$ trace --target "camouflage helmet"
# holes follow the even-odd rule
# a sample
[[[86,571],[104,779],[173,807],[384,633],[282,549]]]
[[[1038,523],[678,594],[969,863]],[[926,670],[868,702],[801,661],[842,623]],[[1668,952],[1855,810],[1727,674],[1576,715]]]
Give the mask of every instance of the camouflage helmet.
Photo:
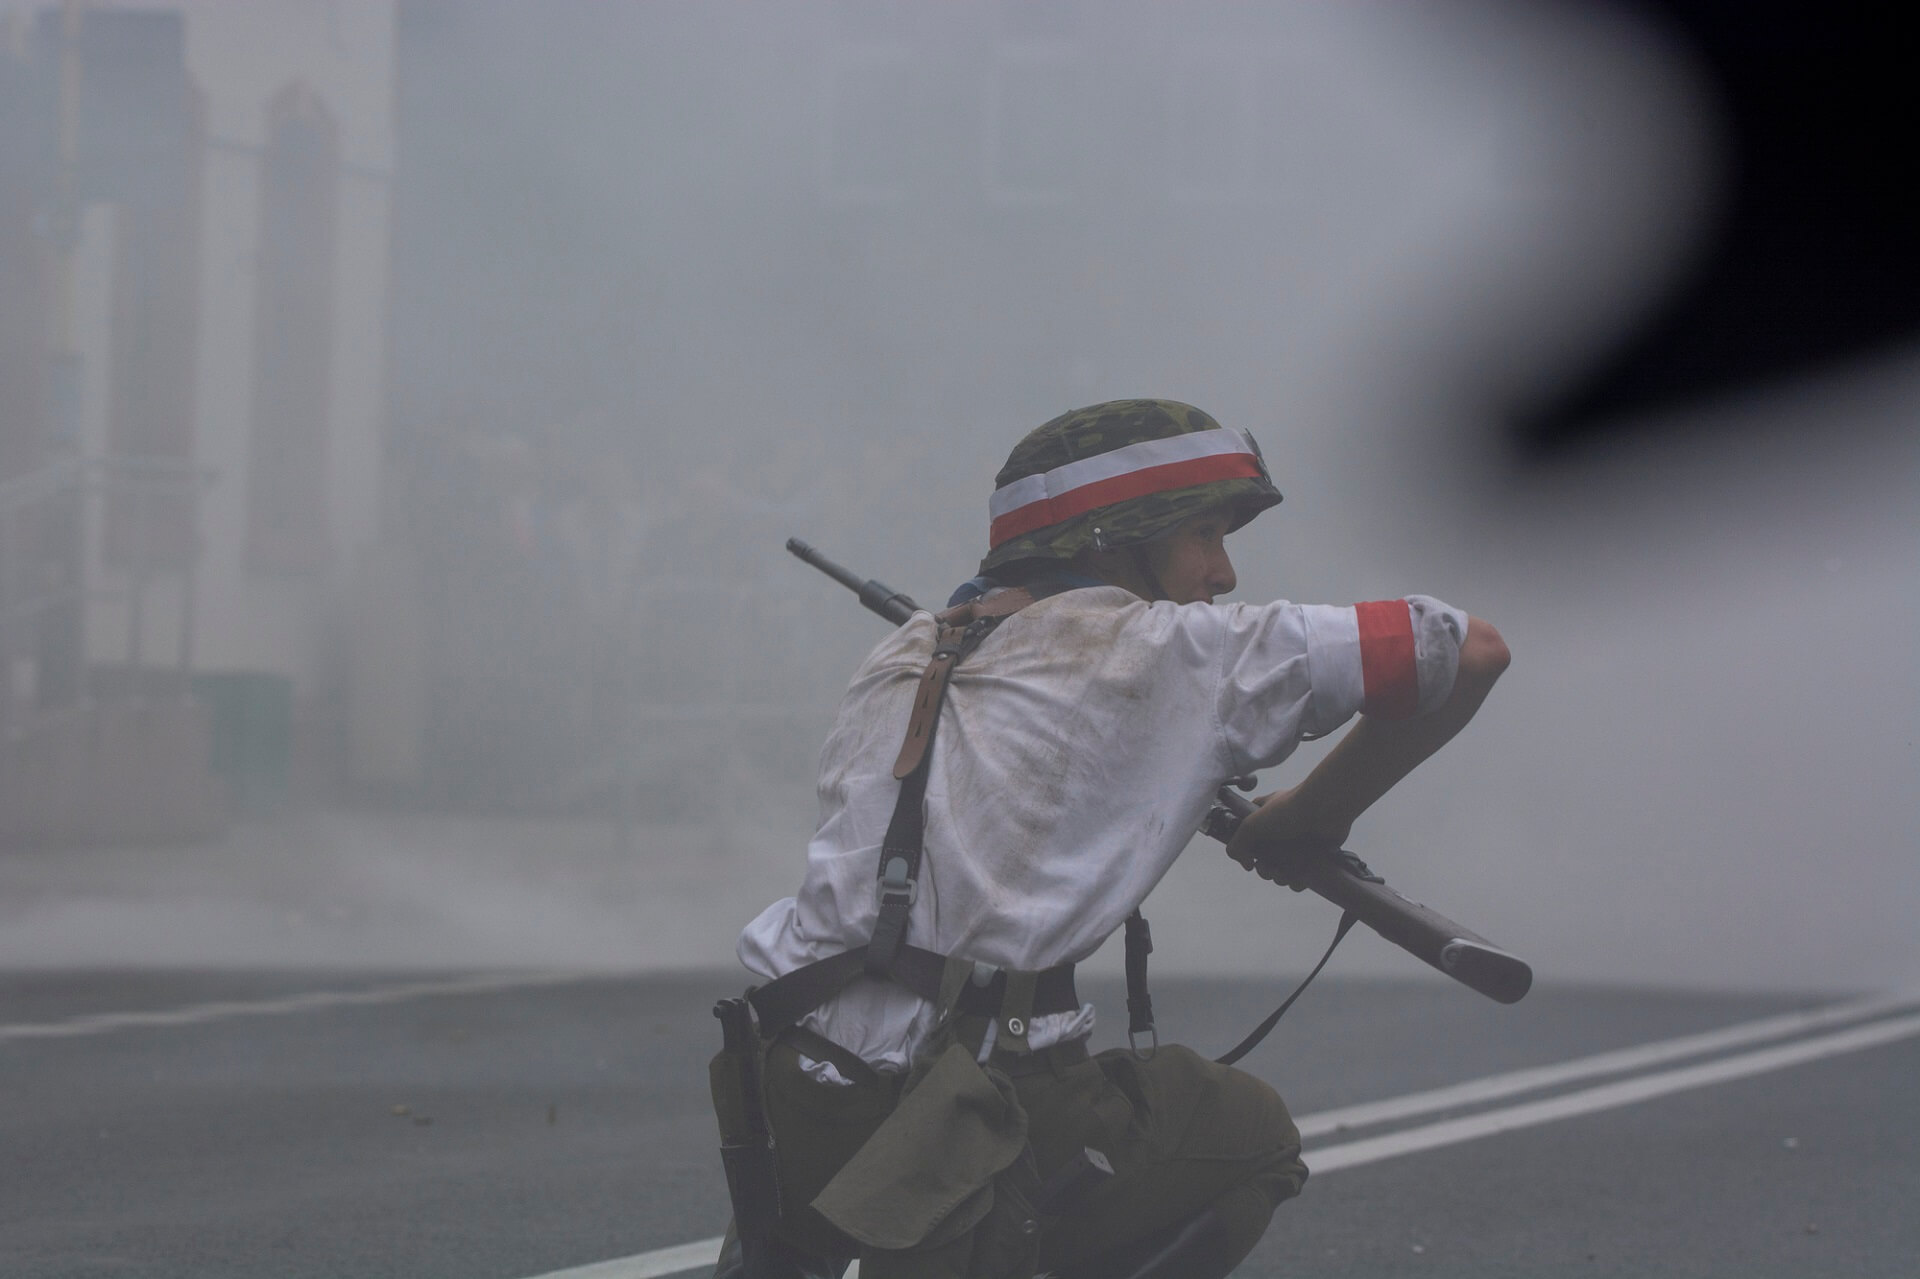
[[[980,565],[982,574],[1021,559],[1070,559],[1084,549],[1125,546],[1145,542],[1207,508],[1225,504],[1232,509],[1231,532],[1282,499],[1250,434],[1221,427],[1213,417],[1187,404],[1161,399],[1130,399],[1105,402],[1065,413],[1034,430],[1016,445],[998,476],[990,508],[990,551]]]

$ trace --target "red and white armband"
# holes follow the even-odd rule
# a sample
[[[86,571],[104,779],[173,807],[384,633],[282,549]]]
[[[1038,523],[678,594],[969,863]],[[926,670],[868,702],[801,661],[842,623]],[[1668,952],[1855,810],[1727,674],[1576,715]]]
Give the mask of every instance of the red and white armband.
[[[1426,713],[1444,703],[1451,692],[1467,627],[1467,615],[1433,598],[1419,594],[1401,599],[1354,604],[1364,693],[1361,710],[1368,715],[1388,719],[1400,719]]]

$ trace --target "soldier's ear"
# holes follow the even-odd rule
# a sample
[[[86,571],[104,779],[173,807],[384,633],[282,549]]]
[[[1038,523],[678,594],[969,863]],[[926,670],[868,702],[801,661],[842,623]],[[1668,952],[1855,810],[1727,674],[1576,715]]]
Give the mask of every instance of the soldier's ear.
[[[1125,557],[1113,549],[1101,549],[1085,548],[1076,554],[1070,564],[1077,570],[1111,583],[1115,573],[1127,573],[1130,568]]]
[[[1150,601],[1157,597],[1150,582],[1143,579],[1136,547],[1099,549],[1087,549],[1079,553],[1074,562],[1081,570],[1107,584],[1117,586]]]

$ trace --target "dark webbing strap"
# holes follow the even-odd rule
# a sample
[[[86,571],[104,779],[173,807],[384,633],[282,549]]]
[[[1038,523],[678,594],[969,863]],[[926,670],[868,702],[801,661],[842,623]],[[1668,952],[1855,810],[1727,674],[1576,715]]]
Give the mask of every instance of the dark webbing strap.
[[[912,905],[917,897],[917,883],[924,850],[926,788],[930,773],[934,739],[948,684],[947,677],[1003,619],[1004,614],[973,617],[971,604],[953,612],[964,614],[957,626],[941,614],[935,648],[922,683],[927,704],[916,707],[913,719],[921,734],[916,742],[910,729],[911,755],[905,746],[902,755],[910,759],[911,770],[902,777],[901,788],[882,844],[877,888],[879,907],[871,939],[865,951],[864,970],[877,977],[886,977],[903,942]]]
[[[1275,1011],[1235,1047],[1214,1060],[1219,1064],[1232,1066],[1262,1041],[1301,994],[1326,965],[1340,942],[1359,919],[1351,910],[1343,914],[1333,939],[1314,968]]]
[[[875,977],[886,977],[905,935],[909,916],[916,898],[919,870],[924,850],[925,796],[937,727],[952,673],[1003,620],[1035,601],[1035,591],[1017,587],[967,602],[935,615],[936,635],[934,648],[922,676],[894,773],[902,787],[881,846],[877,890],[880,905],[865,960],[865,970]]]
[[[810,963],[754,990],[749,996],[763,1037],[771,1038],[838,994],[848,984],[865,973],[866,947],[862,946]],[[888,977],[928,1002],[938,1002],[946,956],[909,944],[900,945]],[[1032,1010],[1035,1014],[1073,1011],[1081,1007],[1074,980],[1074,966],[1068,963],[1035,974]],[[1000,969],[984,984],[966,982],[956,1005],[962,1013],[988,1017],[997,1015],[1007,989],[1007,973]]]
[[[1148,985],[1148,956],[1154,948],[1148,923],[1137,909],[1124,921],[1124,957],[1129,1038],[1154,1031],[1154,1017]]]
[[[931,750],[904,780],[882,845],[879,882],[876,887],[880,902],[870,943],[862,949],[865,970],[876,977],[887,976],[903,942],[911,908],[917,898],[917,883],[924,846],[924,802]]]

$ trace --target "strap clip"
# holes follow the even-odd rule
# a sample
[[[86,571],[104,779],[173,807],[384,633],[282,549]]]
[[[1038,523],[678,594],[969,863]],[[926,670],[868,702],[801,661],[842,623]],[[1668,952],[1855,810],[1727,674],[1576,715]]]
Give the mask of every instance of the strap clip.
[[[909,877],[908,862],[904,856],[895,855],[890,857],[877,884],[877,895],[881,906],[902,905],[911,908],[917,901],[918,884],[916,879]]]

